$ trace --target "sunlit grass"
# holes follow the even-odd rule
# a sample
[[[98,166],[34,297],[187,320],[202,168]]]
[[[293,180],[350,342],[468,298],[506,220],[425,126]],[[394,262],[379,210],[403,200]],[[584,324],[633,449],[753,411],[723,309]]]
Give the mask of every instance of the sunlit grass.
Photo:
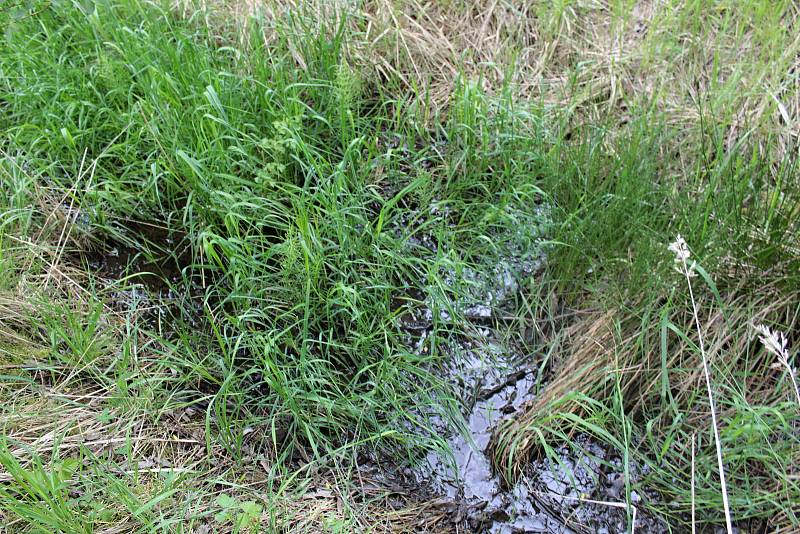
[[[354,473],[362,454],[406,466],[447,445],[431,418],[462,428],[455,396],[438,370],[446,343],[469,325],[458,303],[478,290],[466,271],[488,278],[508,258],[536,262],[545,250],[544,269],[521,282],[508,307],[482,325],[526,353],[546,353],[536,401],[508,419],[495,434],[494,460],[511,483],[534,453],[573,439],[576,428],[652,471],[643,480],[625,481],[628,504],[634,483],[659,495],[640,506],[678,528],[686,526],[690,502],[710,525],[723,518],[713,439],[702,438],[690,458],[691,436],[708,425],[708,405],[697,393],[702,365],[689,331],[703,331],[712,363],[722,458],[728,468],[732,519],[796,526],[796,412],[791,355],[777,372],[754,340],[754,321],[791,333],[797,324],[799,181],[790,122],[796,109],[788,73],[799,46],[784,24],[796,16],[792,3],[665,2],[657,5],[540,3],[525,13],[505,1],[484,10],[459,2],[425,4],[427,22],[440,21],[441,35],[408,23],[409,2],[336,12],[310,1],[294,12],[275,4],[249,15],[228,6],[211,9],[129,0],[97,3],[33,2],[2,11],[0,66],[0,411],[0,512],[20,531],[181,531],[253,528],[343,531],[419,525],[427,505],[410,498],[402,510],[383,510]],[[701,315],[695,324],[665,248],[678,232],[686,236],[712,284],[698,292]],[[95,271],[87,259],[136,250],[121,277]],[[424,343],[404,330],[405,313],[432,310]],[[159,277],[162,301],[145,292]],[[506,38],[481,45],[477,31]]]

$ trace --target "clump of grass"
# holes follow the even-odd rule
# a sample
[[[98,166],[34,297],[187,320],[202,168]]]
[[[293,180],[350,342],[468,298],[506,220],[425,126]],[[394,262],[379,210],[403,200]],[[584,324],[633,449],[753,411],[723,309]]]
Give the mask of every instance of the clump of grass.
[[[208,429],[236,458],[243,455],[244,429],[256,429],[281,459],[341,454],[351,446],[372,446],[413,457],[442,440],[425,430],[431,412],[452,419],[457,406],[435,374],[437,337],[452,325],[436,321],[428,337],[432,350],[418,354],[402,338],[399,303],[449,305],[452,290],[443,281],[445,270],[460,271],[466,266],[489,268],[512,246],[533,247],[541,216],[530,208],[541,199],[531,168],[532,115],[517,111],[509,100],[489,100],[473,83],[464,82],[435,130],[429,129],[406,97],[383,94],[392,81],[378,87],[376,96],[349,63],[345,14],[309,26],[307,18],[251,19],[245,32],[213,33],[196,11],[185,18],[152,3],[130,2],[46,9],[7,22],[8,48],[2,56],[5,149],[21,155],[29,172],[13,168],[15,188],[30,196],[39,189],[57,192],[52,213],[65,212],[49,262],[56,267],[90,249],[109,253],[116,243],[138,247],[148,263],[181,262],[180,279],[171,281],[174,291],[195,295],[195,305],[178,311],[169,329],[156,332],[161,360],[177,373],[169,380],[175,405],[200,404],[206,412]],[[99,364],[107,354],[92,314],[75,325],[47,322],[51,335],[68,344],[65,355],[86,354],[78,368],[114,370]],[[30,220],[16,232],[28,235],[50,226],[52,218],[30,211]],[[153,242],[145,228],[163,228],[176,237],[172,245]],[[9,210],[23,210],[25,196],[12,197]],[[508,224],[512,220],[534,229],[522,232]],[[276,39],[267,47],[262,39],[267,32]],[[422,234],[434,248],[419,244]]]
[[[375,127],[359,117],[358,107],[339,82],[345,67],[336,28],[320,28],[319,40],[303,51],[308,70],[297,71],[291,59],[254,41],[246,59],[216,44],[205,26],[178,20],[153,5],[133,3],[124,6],[98,5],[88,9],[45,10],[19,22],[10,41],[29,50],[5,56],[6,79],[18,82],[5,99],[11,110],[7,139],[25,152],[30,166],[54,170],[51,178],[88,217],[94,238],[126,233],[127,217],[185,232],[194,260],[184,272],[191,280],[197,267],[213,273],[204,299],[209,333],[183,331],[172,345],[171,359],[190,387],[201,379],[216,392],[212,406],[224,406],[231,398],[260,404],[268,419],[287,420],[288,430],[315,448],[339,438],[348,426],[358,435],[362,426],[390,441],[404,439],[386,418],[408,387],[399,384],[412,378],[436,387],[416,357],[401,348],[388,322],[391,290],[404,272],[418,268],[398,255],[399,243],[376,232],[366,206],[387,201],[362,188],[367,177],[358,167]],[[89,180],[81,172],[87,153],[94,169]],[[261,388],[271,393],[259,401]],[[404,366],[412,373],[397,373]]]

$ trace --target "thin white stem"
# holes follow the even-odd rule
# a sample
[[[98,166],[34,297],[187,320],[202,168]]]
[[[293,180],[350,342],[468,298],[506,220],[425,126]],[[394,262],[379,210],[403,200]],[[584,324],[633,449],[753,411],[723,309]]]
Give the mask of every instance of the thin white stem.
[[[786,367],[797,399],[798,405],[800,405],[800,389],[798,389],[798,385],[796,380],[794,371],[789,363],[788,358],[783,362]]]
[[[696,435],[692,433],[691,444],[691,530],[692,534],[696,534],[695,498],[695,441]]]
[[[693,314],[698,334],[700,349],[711,412],[712,422],[712,426],[714,434],[724,509],[726,523],[727,533],[732,534],[733,530],[732,524],[725,477],[721,442],[717,425],[716,410],[712,392],[712,388],[709,367],[704,346],[704,341],[701,329],[697,307],[693,292],[689,270],[685,258],[681,258],[693,308]]]

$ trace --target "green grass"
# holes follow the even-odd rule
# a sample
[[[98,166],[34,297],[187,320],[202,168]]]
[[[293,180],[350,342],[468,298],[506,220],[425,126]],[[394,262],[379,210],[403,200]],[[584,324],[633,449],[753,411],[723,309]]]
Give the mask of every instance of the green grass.
[[[298,496],[325,481],[349,489],[357,455],[367,452],[407,465],[446,445],[431,417],[462,429],[456,396],[438,370],[449,342],[471,328],[458,303],[484,292],[498,265],[514,257],[533,262],[544,246],[548,259],[542,273],[527,279],[491,330],[511,348],[569,353],[573,338],[563,340],[559,317],[574,309],[610,310],[613,348],[601,353],[574,351],[587,379],[566,393],[544,387],[540,411],[517,413],[495,434],[497,464],[510,479],[535,448],[550,450],[578,428],[652,470],[640,484],[661,496],[644,507],[678,529],[688,524],[688,437],[708,427],[707,410],[693,374],[699,363],[687,314],[690,305],[666,247],[680,232],[715,285],[696,286],[711,332],[734,519],[796,526],[796,407],[751,334],[753,320],[792,330],[797,312],[800,193],[796,151],[762,114],[732,135],[736,105],[744,105],[735,81],[770,78],[766,67],[787,64],[783,18],[760,3],[678,6],[647,34],[640,65],[696,65],[700,43],[752,38],[763,55],[761,62],[720,63],[726,81],[708,86],[693,112],[700,118],[689,133],[655,92],[627,101],[625,124],[612,106],[598,113],[595,66],[573,72],[573,91],[558,111],[541,99],[524,99],[512,81],[483,91],[484,79],[467,72],[453,82],[443,106],[402,68],[371,70],[359,12],[316,18],[312,2],[296,13],[254,15],[241,25],[215,22],[220,13],[135,0],[83,2],[23,3],[0,11],[0,312],[0,398],[9,400],[2,412],[0,509],[6,521],[28,532],[91,532],[115,525],[127,531],[189,531],[203,525],[245,532],[259,515],[265,529],[350,531],[379,526],[379,500],[321,498],[321,515],[302,525]],[[117,281],[99,278],[85,257],[135,249],[149,270],[177,266],[164,282],[179,297],[155,320],[137,285],[153,278],[130,271]],[[721,520],[712,441],[704,438],[698,449],[697,507],[706,526]],[[579,10],[564,3],[535,9],[544,36],[569,41]],[[402,327],[407,314],[427,307],[435,319],[418,350]],[[713,6],[714,25],[696,28],[696,21]],[[631,11],[620,3],[616,21],[624,28]],[[696,40],[677,43],[671,28],[679,28]],[[774,109],[775,87],[758,110]],[[78,444],[91,427],[94,445]],[[549,383],[568,368],[555,365]]]
[[[68,192],[88,221],[86,231],[95,242],[120,234],[135,241],[142,236],[124,235],[127,221],[133,219],[183,233],[192,258],[185,271],[187,279],[202,268],[212,280],[204,296],[208,333],[181,332],[174,357],[188,388],[203,380],[215,390],[218,404],[247,397],[272,419],[288,418],[287,426],[317,451],[344,427],[403,439],[387,418],[408,390],[401,382],[413,378],[395,370],[409,368],[423,384],[430,381],[414,355],[398,351],[391,322],[391,292],[406,277],[424,273],[420,260],[399,254],[402,243],[379,228],[400,196],[385,199],[366,188],[369,169],[361,159],[372,160],[378,123],[360,118],[359,102],[351,102],[348,74],[340,60],[339,42],[319,36],[306,51],[309,72],[297,71],[283,53],[256,47],[237,61],[235,50],[218,48],[202,26],[177,20],[149,5],[99,6],[92,14],[74,10],[42,12],[17,33],[19,54],[6,56],[6,78],[16,89],[4,98],[14,111],[5,115],[9,142],[36,168],[50,171],[54,186]],[[259,401],[257,392],[246,389],[248,375],[259,371],[275,396]],[[235,364],[237,351],[252,355],[245,364]],[[373,202],[381,213],[367,211]]]
[[[54,240],[28,261],[46,280],[38,304],[19,334],[49,347],[51,356],[39,364],[59,387],[99,387],[138,418],[156,424],[163,413],[194,406],[204,414],[204,444],[210,454],[220,446],[235,462],[263,454],[289,480],[302,475],[285,472],[294,457],[322,464],[355,448],[382,451],[410,461],[444,442],[427,427],[430,414],[456,418],[452,396],[434,373],[439,335],[450,336],[450,323],[434,324],[427,351],[416,353],[400,336],[401,305],[448,307],[453,289],[442,283],[443,271],[493,265],[511,246],[530,246],[537,236],[541,217],[528,210],[539,198],[529,173],[520,173],[530,141],[521,135],[506,135],[518,121],[506,104],[492,105],[467,85],[439,131],[429,131],[406,108],[406,98],[368,97],[343,57],[341,25],[317,28],[300,52],[307,69],[299,69],[286,47],[263,47],[259,25],[237,51],[234,36],[215,36],[197,20],[182,20],[152,4],[134,2],[45,10],[12,21],[2,59],[4,186],[9,192],[3,232],[31,241],[47,233]],[[50,265],[89,247],[106,253],[118,243],[138,247],[149,262],[172,259],[183,267],[174,290],[195,290],[197,303],[172,311],[166,328],[150,331],[145,313],[133,309],[120,319],[113,303],[120,291],[139,280],[134,275],[107,289],[92,277],[80,276],[89,289],[79,307],[53,293]],[[151,227],[168,228],[177,249],[170,250],[147,233]],[[19,489],[7,498],[41,501],[41,494]],[[418,243],[414,234],[433,236],[438,245],[433,251]],[[433,136],[443,136],[443,154],[428,145]],[[510,222],[527,224],[531,231],[509,232]],[[281,31],[309,31],[287,20]],[[24,256],[25,247],[15,244],[8,249]],[[21,277],[21,263],[8,271]]]

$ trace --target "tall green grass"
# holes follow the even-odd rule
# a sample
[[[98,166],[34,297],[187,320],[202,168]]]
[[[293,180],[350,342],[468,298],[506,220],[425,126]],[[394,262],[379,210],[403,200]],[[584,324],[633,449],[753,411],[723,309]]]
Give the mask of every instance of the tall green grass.
[[[507,101],[492,103],[466,82],[437,129],[429,129],[408,104],[409,96],[384,94],[391,81],[374,88],[347,64],[343,16],[311,25],[301,13],[278,24],[278,40],[264,46],[265,23],[253,18],[245,36],[216,34],[198,17],[183,19],[156,4],[144,2],[100,2],[90,5],[56,5],[6,23],[6,45],[1,59],[4,147],[8,157],[9,214],[34,202],[43,191],[78,209],[79,224],[70,229],[101,251],[120,243],[137,246],[152,261],[165,256],[184,264],[178,290],[201,286],[198,305],[173,319],[179,325],[163,343],[163,358],[176,368],[179,403],[202,402],[219,438],[238,456],[245,428],[257,428],[281,442],[272,445],[287,452],[298,446],[320,456],[352,443],[366,443],[417,455],[415,446],[438,441],[425,430],[429,413],[452,418],[456,407],[432,371],[438,357],[435,339],[449,324],[434,324],[432,351],[417,354],[401,337],[401,302],[420,307],[428,292],[445,303],[452,290],[441,281],[445,270],[460,271],[466,265],[491,265],[512,246],[532,246],[541,218],[531,209],[540,199],[528,154],[533,145],[523,116]],[[146,227],[168,228],[177,249],[152,241]],[[302,50],[290,50],[285,37],[293,31],[305,34]],[[437,242],[433,250],[419,243],[422,235]],[[512,220],[532,229],[521,233],[508,224]],[[16,171],[16,160],[24,161],[25,172]]]

